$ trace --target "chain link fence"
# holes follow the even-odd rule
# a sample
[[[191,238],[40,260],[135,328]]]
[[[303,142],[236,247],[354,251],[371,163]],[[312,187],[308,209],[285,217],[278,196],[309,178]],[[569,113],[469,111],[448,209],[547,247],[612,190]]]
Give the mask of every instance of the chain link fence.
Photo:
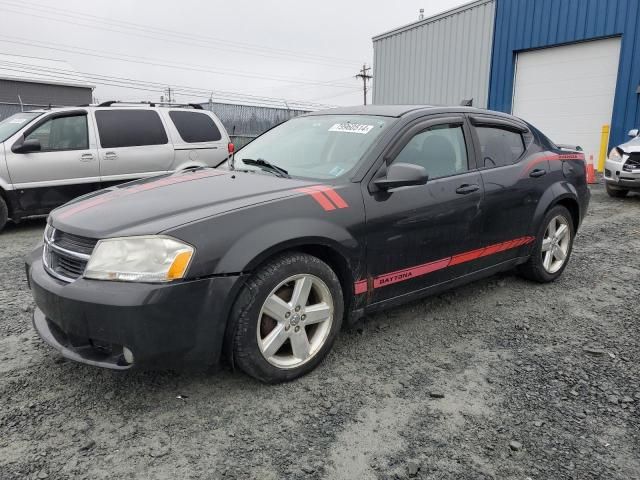
[[[310,112],[306,110],[291,109],[256,106],[208,102],[201,104],[203,108],[213,112],[220,120],[227,130],[236,148],[240,148],[248,143],[258,136],[271,128],[292,118]]]

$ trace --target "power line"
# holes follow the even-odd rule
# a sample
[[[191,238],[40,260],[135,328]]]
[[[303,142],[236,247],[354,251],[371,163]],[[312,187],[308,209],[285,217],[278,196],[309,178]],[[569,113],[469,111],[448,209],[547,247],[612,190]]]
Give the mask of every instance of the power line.
[[[87,77],[96,83],[103,81],[116,82],[125,86],[131,85],[138,86],[150,86],[155,88],[159,91],[166,89],[166,83],[154,82],[123,77],[119,77],[93,73],[89,72],[78,72],[69,70],[57,69],[50,67],[41,67],[5,61],[0,61],[0,64],[2,64],[38,72],[53,73],[68,79],[70,77],[74,80],[83,80],[82,75]],[[272,101],[282,105],[283,99],[276,97],[269,97],[222,90],[213,90],[217,97],[238,97],[244,100]],[[212,90],[209,88],[200,88],[174,84],[174,90],[178,89],[184,93],[205,94],[210,97]],[[327,105],[303,101],[291,100],[288,102],[309,105],[313,105],[319,107],[326,107]]]
[[[358,91],[360,91],[360,87],[356,87],[355,89],[353,88],[346,92],[338,93],[334,95],[320,97],[318,98],[313,98],[312,101],[324,100],[336,98],[348,95],[351,95]]]
[[[224,70],[204,68],[190,64],[185,64],[174,62],[165,62],[161,59],[147,59],[147,57],[139,57],[78,47],[50,42],[45,43],[33,41],[17,37],[12,37],[0,35],[0,42],[29,46],[51,50],[88,56],[140,64],[164,67],[169,68],[210,73],[218,75],[225,75],[249,78],[255,78],[271,80],[281,82],[286,82],[313,85],[325,85],[326,83],[280,76],[257,74],[252,74],[248,72],[242,72],[231,70]],[[334,86],[347,86],[335,84]]]
[[[346,59],[275,48],[199,35],[187,34],[181,32],[124,21],[111,19],[60,8],[54,8],[35,3],[29,3],[29,10],[24,10],[24,3],[2,0],[0,4],[18,9],[14,10],[5,8],[4,11],[16,14],[56,21],[96,29],[158,40],[191,45],[211,49],[211,44],[223,45],[227,50],[232,50],[239,53],[251,55],[270,56],[276,58],[294,58],[298,61],[334,65],[345,67],[355,62]],[[34,14],[34,9],[47,14],[62,17],[58,18]],[[93,22],[93,24],[79,23],[69,20],[70,18],[84,22]],[[121,29],[106,28],[105,24]]]
[[[166,92],[167,87],[166,83],[155,82],[129,78],[68,70],[0,60],[0,65],[6,70],[22,73],[43,74],[54,80],[90,81],[97,84],[160,93]],[[281,107],[285,100],[278,98],[252,95],[242,93],[180,85],[173,85],[171,93],[180,93],[186,95],[201,95],[208,98],[212,95],[221,100],[251,102],[275,104]],[[333,105],[320,104],[311,102],[288,100],[289,104],[300,106],[318,108],[325,108]]]

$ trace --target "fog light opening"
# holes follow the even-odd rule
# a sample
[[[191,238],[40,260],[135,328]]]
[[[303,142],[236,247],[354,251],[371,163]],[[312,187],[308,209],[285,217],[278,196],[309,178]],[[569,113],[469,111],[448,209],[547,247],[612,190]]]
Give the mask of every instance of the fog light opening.
[[[133,364],[134,362],[134,358],[133,354],[130,349],[126,348],[128,347],[123,347],[123,354],[125,361],[129,364]]]

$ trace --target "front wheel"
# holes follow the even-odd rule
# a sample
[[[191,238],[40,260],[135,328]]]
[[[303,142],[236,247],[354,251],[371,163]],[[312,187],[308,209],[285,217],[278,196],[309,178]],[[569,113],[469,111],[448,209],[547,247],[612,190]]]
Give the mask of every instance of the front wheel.
[[[6,224],[8,220],[8,210],[7,205],[3,198],[1,196],[0,199],[0,231],[2,231]]]
[[[608,195],[614,198],[622,198],[626,197],[630,190],[626,189],[612,186],[607,182],[605,182],[605,187]]]
[[[291,253],[277,257],[261,268],[250,278],[240,294],[233,309],[234,333],[231,345],[235,363],[246,373],[266,383],[276,383],[293,380],[313,370],[329,352],[341,327],[344,308],[341,285],[336,275],[330,267],[319,259],[310,255],[299,253]]]
[[[549,210],[542,221],[531,256],[528,261],[519,268],[520,273],[526,278],[542,283],[552,282],[560,276],[566,267],[571,254],[575,232],[571,214],[565,206],[558,205]]]

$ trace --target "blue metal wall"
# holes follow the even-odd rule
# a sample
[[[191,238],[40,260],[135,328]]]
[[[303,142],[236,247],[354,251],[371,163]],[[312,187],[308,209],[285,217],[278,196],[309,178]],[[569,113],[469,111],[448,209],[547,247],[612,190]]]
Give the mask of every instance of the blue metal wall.
[[[511,112],[516,55],[518,51],[540,48],[613,36],[622,36],[621,54],[611,128],[610,146],[625,142],[627,130],[640,127],[640,96],[637,92],[640,81],[640,0],[497,0],[489,100],[489,109]]]

